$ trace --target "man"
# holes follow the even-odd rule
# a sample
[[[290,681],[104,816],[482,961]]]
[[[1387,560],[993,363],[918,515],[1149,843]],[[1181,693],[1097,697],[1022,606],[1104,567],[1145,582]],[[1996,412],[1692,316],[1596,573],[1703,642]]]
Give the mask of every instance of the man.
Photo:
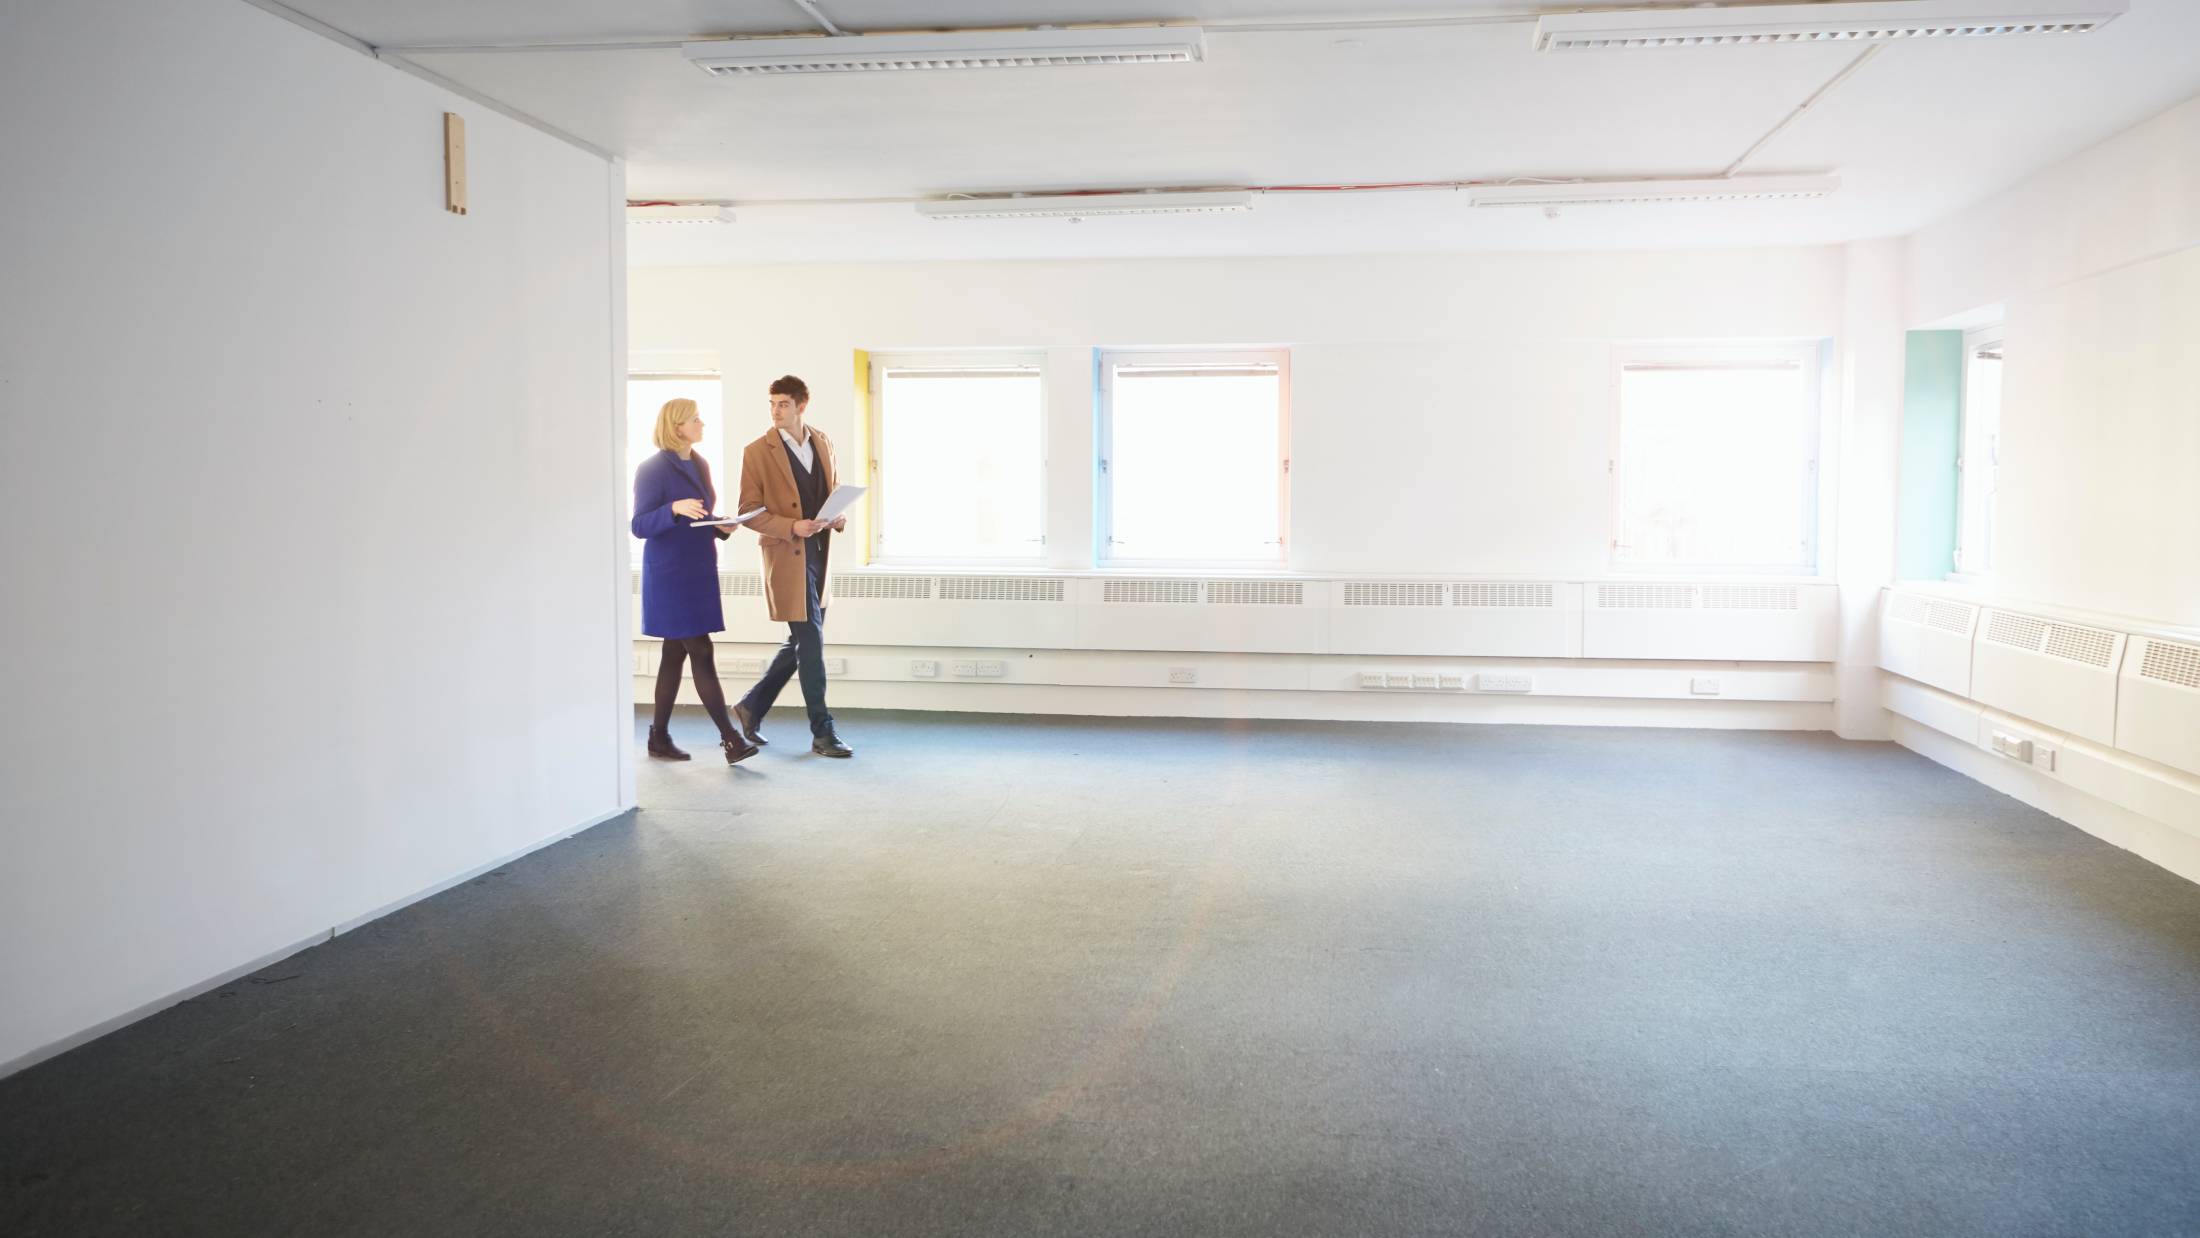
[[[831,533],[845,530],[845,515],[826,525],[814,519],[838,482],[832,448],[826,437],[803,423],[810,393],[802,380],[789,374],[769,385],[772,429],[743,450],[738,511],[767,510],[746,525],[760,535],[766,601],[772,620],[789,624],[790,636],[759,680],[734,708],[735,719],[749,742],[764,745],[758,726],[792,675],[798,671],[813,738],[813,754],[846,759],[853,752],[838,740],[825,701],[826,677],[822,647],[823,597]]]

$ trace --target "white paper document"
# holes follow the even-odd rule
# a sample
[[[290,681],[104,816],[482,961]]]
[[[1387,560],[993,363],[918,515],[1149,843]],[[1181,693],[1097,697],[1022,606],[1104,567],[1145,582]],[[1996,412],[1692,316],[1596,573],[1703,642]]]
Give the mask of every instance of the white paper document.
[[[692,527],[713,527],[737,525],[745,523],[765,513],[768,509],[760,507],[751,511],[730,517],[715,517],[692,521]]]
[[[836,487],[823,504],[816,519],[821,523],[829,525],[847,512],[866,491],[867,487],[843,484]]]

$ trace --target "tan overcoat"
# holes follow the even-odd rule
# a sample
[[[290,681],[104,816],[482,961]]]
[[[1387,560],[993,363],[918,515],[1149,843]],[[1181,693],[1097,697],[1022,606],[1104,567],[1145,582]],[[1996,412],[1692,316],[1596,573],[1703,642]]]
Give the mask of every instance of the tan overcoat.
[[[779,431],[775,426],[743,449],[738,512],[764,507],[767,512],[746,524],[759,535],[763,566],[764,590],[770,617],[774,622],[798,622],[808,619],[805,544],[791,532],[793,524],[802,518],[799,490]],[[809,436],[825,495],[830,495],[838,483],[833,447],[822,433],[811,426]]]

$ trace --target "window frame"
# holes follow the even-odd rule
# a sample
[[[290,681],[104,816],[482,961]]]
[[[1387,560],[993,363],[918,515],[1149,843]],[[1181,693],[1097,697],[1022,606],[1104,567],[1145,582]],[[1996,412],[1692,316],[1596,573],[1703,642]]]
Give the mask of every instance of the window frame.
[[[1179,349],[1100,349],[1095,355],[1094,556],[1097,568],[1141,571],[1289,571],[1291,544],[1290,530],[1291,432],[1291,358],[1288,348],[1219,349],[1187,348]],[[1234,559],[1144,559],[1120,557],[1113,554],[1116,507],[1113,465],[1114,449],[1114,385],[1116,368],[1128,365],[1233,368],[1273,365],[1278,375],[1277,552],[1274,558]]]
[[[865,433],[865,463],[868,494],[867,564],[889,567],[1031,567],[1046,563],[1049,554],[1051,486],[1050,482],[1048,377],[1045,352],[1033,350],[938,351],[868,351],[869,373]],[[885,376],[889,370],[1029,371],[1039,383],[1038,435],[1039,453],[1034,465],[1039,475],[1039,541],[1029,554],[1012,556],[946,556],[890,555],[883,552],[883,535],[890,512],[890,484],[882,466],[887,396]]]
[[[1813,339],[1733,344],[1629,344],[1614,347],[1609,378],[1610,421],[1607,458],[1608,506],[1607,567],[1613,575],[1820,577],[1823,573],[1822,484],[1824,372],[1821,343]],[[1623,453],[1625,419],[1623,379],[1628,368],[1721,369],[1760,369],[1792,364],[1801,378],[1804,403],[1799,445],[1805,485],[1799,502],[1803,543],[1797,561],[1788,563],[1646,563],[1621,558],[1625,527]]]
[[[1973,435],[1976,425],[1975,361],[1979,353],[1992,349],[2003,354],[1996,362],[2006,367],[2006,324],[1997,322],[1963,332],[1963,365],[1957,453],[1958,495],[1954,569],[1948,579],[1979,582],[1993,579],[1993,519],[1988,513],[1983,531],[1973,526],[1974,478],[1981,475],[1975,467]],[[2002,391],[1998,392],[1989,442],[1978,446],[1988,454],[1989,471],[1996,479],[1998,492],[1999,445],[2003,408],[2006,402],[2006,371],[2004,367]],[[1978,551],[1978,563],[1968,551]],[[1974,546],[1974,540],[1983,538],[1982,544]]]

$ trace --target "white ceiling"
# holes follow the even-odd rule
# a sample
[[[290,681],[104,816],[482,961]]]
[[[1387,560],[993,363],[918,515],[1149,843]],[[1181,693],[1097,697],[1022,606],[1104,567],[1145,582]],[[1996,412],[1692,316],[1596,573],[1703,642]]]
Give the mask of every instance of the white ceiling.
[[[635,264],[1630,247],[1820,243],[1909,232],[2200,91],[2200,1],[2133,0],[2129,14],[2085,38],[1890,45],[1757,154],[1746,171],[1838,171],[1844,188],[1824,202],[1573,208],[1550,220],[1533,210],[1470,210],[1455,193],[1263,195],[1250,215],[955,223],[921,220],[907,204],[770,206],[750,203],[1009,190],[1718,173],[1856,58],[1856,48],[1786,47],[1563,55],[1532,53],[1528,23],[1250,32],[1211,26],[1204,64],[717,81],[686,64],[676,49],[410,53],[417,63],[628,159],[630,196],[730,200],[742,204],[732,227],[632,229],[630,258]],[[290,6],[379,46],[656,39],[816,28],[789,0],[291,0]],[[1534,7],[1507,0],[1399,0],[1375,10],[1343,0],[818,0],[847,30],[1186,18],[1209,22],[1519,14]]]

